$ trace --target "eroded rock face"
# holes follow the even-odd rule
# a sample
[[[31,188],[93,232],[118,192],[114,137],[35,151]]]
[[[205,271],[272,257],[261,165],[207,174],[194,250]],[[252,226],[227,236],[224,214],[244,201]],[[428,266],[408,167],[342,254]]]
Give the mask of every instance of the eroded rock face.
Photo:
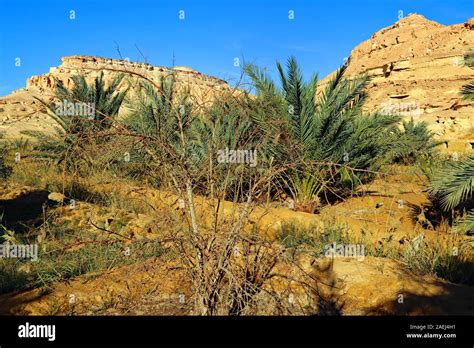
[[[396,23],[373,34],[371,38],[354,48],[351,54],[347,72],[349,76],[366,73],[373,78],[368,87],[368,99],[365,105],[365,112],[383,111],[397,113],[408,119],[412,116],[415,120],[426,121],[438,138],[447,141],[447,148],[452,151],[466,151],[474,147],[474,102],[462,100],[459,91],[464,84],[474,80],[474,69],[465,65],[463,57],[469,50],[474,48],[474,18],[469,19],[466,23],[446,26],[429,20],[418,14],[411,14]]]
[[[188,67],[177,67],[173,68],[159,67],[144,63],[128,62],[130,61],[87,56],[70,56],[62,58],[62,64],[57,67],[52,67],[48,73],[30,77],[26,83],[26,88],[15,91],[8,96],[0,98],[0,131],[5,132],[7,137],[24,137],[21,132],[27,130],[41,131],[47,133],[54,129],[55,122],[47,115],[45,107],[35,97],[45,101],[50,101],[54,99],[56,83],[58,79],[67,87],[72,87],[73,83],[71,77],[75,75],[84,75],[89,83],[103,72],[105,81],[111,81],[116,74],[125,73],[126,77],[122,83],[121,87],[131,86],[129,96],[132,96],[138,85],[138,80],[142,75],[158,85],[162,76],[173,74],[176,78],[176,89],[189,89],[195,104],[204,105],[210,102],[218,93],[229,91],[231,87],[223,80],[210,76],[202,74]],[[120,113],[124,115],[127,111],[125,104],[121,109]]]
[[[68,87],[72,85],[71,75],[82,75],[91,80],[103,72],[105,76],[111,78],[115,75],[121,72],[126,73],[128,72],[130,77],[144,76],[159,84],[160,77],[173,73],[175,74],[178,84],[190,86],[192,92],[196,94],[201,90],[205,90],[211,87],[214,89],[228,88],[227,83],[220,79],[202,74],[188,67],[177,67],[173,68],[159,67],[144,63],[130,62],[126,60],[120,60],[86,56],[71,56],[62,58],[62,64],[57,67],[51,68],[48,74],[34,76],[27,80],[27,89],[37,90],[41,93],[46,93],[55,86],[55,79],[60,80]]]

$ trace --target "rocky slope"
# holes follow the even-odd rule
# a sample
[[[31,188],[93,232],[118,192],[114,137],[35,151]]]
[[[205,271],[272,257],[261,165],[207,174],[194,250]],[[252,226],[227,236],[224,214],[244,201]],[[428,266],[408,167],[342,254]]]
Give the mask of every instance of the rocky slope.
[[[387,257],[366,256],[362,259],[350,257],[316,258],[308,252],[298,254],[298,266],[284,258],[278,263],[275,273],[286,276],[272,278],[258,297],[254,314],[263,315],[300,314],[314,314],[315,298],[293,279],[303,279],[301,271],[318,280],[319,296],[333,306],[319,308],[323,314],[362,315],[474,315],[474,291],[471,285],[453,283],[433,275],[422,275],[409,269],[410,264]],[[192,286],[178,260],[168,253],[158,256],[149,257],[130,264],[120,265],[49,284],[48,291],[40,288],[16,292],[0,293],[0,315],[192,315]],[[364,232],[366,246],[379,245],[382,250],[396,250],[402,254],[413,237],[422,234],[429,246],[450,245],[453,235],[437,230],[424,230],[412,220],[409,206],[417,205],[427,199],[419,178],[405,172],[388,178],[387,182],[375,181],[368,189],[369,195],[351,197],[345,202],[323,209],[320,215],[297,212],[281,207],[266,209],[259,207],[251,212],[252,227],[256,223],[263,231],[280,229],[284,222],[297,222],[302,225],[314,226],[316,233],[345,222],[354,236]],[[53,225],[70,227],[69,233],[80,232],[68,252],[73,252],[77,244],[103,237],[103,233],[89,222],[111,221],[108,228],[132,239],[124,243],[135,250],[138,241],[151,243],[167,238],[170,221],[160,208],[173,203],[178,207],[177,198],[166,192],[147,187],[130,186],[127,182],[102,184],[90,182],[94,190],[103,194],[115,192],[115,198],[135,202],[145,197],[147,203],[140,214],[121,208],[100,206],[78,200],[76,208],[56,207]],[[25,216],[24,205],[39,207],[37,214],[42,215],[45,202],[50,206],[54,196],[42,190],[9,183],[0,185],[0,204],[8,203],[5,212],[10,218],[12,209],[22,212],[17,217],[23,223],[31,222],[31,216]],[[277,309],[269,294],[277,294],[282,299],[290,298],[288,293],[294,294],[294,301],[283,313]],[[211,217],[209,202],[199,196],[196,214],[202,222]],[[232,214],[236,210],[231,202],[222,201],[223,214]],[[20,271],[30,274],[34,273],[34,267],[27,263]],[[456,236],[467,244],[474,242],[470,236]],[[53,246],[69,244],[71,240],[63,240]],[[376,201],[386,203],[380,208],[375,208]],[[405,203],[402,208],[396,204],[401,198]],[[72,294],[76,301],[70,303]],[[419,254],[427,251],[419,248]],[[108,240],[115,241],[110,234]]]
[[[474,17],[464,23],[446,26],[429,20],[418,14],[411,14],[396,23],[377,32],[368,40],[363,42],[352,50],[347,71],[350,76],[366,73],[373,78],[368,87],[368,99],[365,105],[366,111],[373,112],[377,110],[399,114],[405,117],[427,122],[440,140],[446,140],[445,147],[451,151],[464,151],[474,149],[474,103],[462,100],[459,91],[461,86],[474,79],[474,70],[465,65],[463,57],[470,49],[474,49]]]

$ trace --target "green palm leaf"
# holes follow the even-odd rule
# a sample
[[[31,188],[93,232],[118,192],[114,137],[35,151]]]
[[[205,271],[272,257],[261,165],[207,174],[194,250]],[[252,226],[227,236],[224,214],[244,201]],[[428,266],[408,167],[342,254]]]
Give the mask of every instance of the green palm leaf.
[[[463,86],[461,90],[461,94],[463,95],[463,99],[470,100],[474,100],[474,81]]]
[[[467,200],[472,199],[474,191],[474,156],[470,156],[463,160],[451,163],[438,173],[433,179],[431,183],[431,194],[439,196],[443,208],[446,210],[454,209]]]

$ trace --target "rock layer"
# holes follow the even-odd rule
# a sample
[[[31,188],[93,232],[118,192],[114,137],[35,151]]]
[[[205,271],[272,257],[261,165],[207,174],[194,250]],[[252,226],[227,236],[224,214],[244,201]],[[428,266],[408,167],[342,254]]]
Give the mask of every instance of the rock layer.
[[[348,77],[366,73],[373,78],[367,88],[368,98],[364,106],[366,112],[380,111],[399,114],[406,118],[412,117],[417,121],[425,121],[438,138],[445,141],[445,147],[451,151],[462,151],[471,150],[474,146],[474,102],[463,100],[459,92],[463,85],[474,80],[474,69],[464,65],[464,55],[474,48],[474,18],[469,19],[466,23],[446,26],[429,20],[418,14],[412,14],[377,32],[368,40],[363,42],[352,50],[347,69]]]
[[[192,91],[196,94],[210,88],[216,89],[227,88],[228,86],[226,82],[217,78],[202,74],[188,67],[181,66],[170,69],[170,68],[154,66],[146,63],[128,62],[130,61],[87,56],[71,56],[62,58],[62,64],[58,67],[54,67],[50,69],[49,73],[42,75],[34,76],[27,80],[27,89],[37,90],[41,93],[48,93],[55,85],[55,80],[61,80],[68,88],[72,83],[71,76],[80,74],[85,76],[89,79],[93,79],[103,71],[107,78],[121,72],[127,73],[131,76],[145,76],[158,84],[161,76],[167,75],[173,73],[179,85],[189,85]],[[208,98],[202,96],[203,100]]]

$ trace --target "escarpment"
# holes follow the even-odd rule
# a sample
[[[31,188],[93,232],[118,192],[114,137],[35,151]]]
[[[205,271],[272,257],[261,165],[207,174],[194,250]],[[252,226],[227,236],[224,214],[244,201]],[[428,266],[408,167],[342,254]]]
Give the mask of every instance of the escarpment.
[[[474,49],[474,17],[464,23],[452,25],[444,25],[428,20],[419,14],[411,14],[396,23],[377,32],[352,50],[346,73],[349,77],[367,73],[372,78],[367,88],[367,100],[364,106],[366,112],[378,111],[400,115],[406,119],[413,118],[417,121],[426,121],[437,138],[444,141],[444,147],[451,151],[471,151],[474,147],[474,102],[461,99],[460,88],[474,79],[474,68],[467,66],[464,61],[464,56]],[[322,81],[327,81],[332,74]]]

